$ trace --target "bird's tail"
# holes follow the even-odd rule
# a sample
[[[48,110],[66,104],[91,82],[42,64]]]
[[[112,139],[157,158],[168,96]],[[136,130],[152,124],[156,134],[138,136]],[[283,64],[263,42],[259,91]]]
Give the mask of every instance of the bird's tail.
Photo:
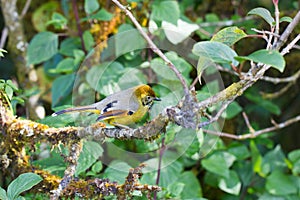
[[[52,114],[52,116],[55,116],[60,115],[65,113],[74,112],[92,112],[98,114],[100,114],[100,111],[94,106],[88,105],[90,106],[81,106],[72,108],[68,108],[63,110],[58,111]]]

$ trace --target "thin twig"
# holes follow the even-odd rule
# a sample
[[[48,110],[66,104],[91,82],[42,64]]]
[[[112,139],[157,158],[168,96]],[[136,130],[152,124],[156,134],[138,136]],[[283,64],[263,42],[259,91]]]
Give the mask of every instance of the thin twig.
[[[296,15],[293,19],[291,23],[290,23],[282,34],[277,43],[277,44],[274,45],[275,49],[280,49],[284,44],[287,40],[289,36],[294,29],[298,24],[300,20],[300,11],[298,11]]]
[[[161,172],[161,167],[163,155],[165,151],[166,146],[165,145],[165,137],[162,138],[161,147],[159,151],[159,156],[158,167],[157,172],[156,185],[158,186],[159,184]],[[152,199],[156,200],[157,198],[157,193],[155,190],[154,194],[154,198]]]
[[[117,0],[112,0],[121,10],[125,12],[125,13],[130,19],[136,27],[137,29],[147,42],[149,45],[149,46],[153,51],[154,52],[164,60],[169,67],[175,74],[180,81],[184,89],[186,95],[190,94],[189,93],[189,90],[187,84],[182,75],[175,66],[163,53],[154,43],[151,39],[143,29],[142,27],[130,11]]]
[[[85,53],[86,55],[87,53],[85,46],[83,37],[83,33],[80,25],[80,20],[78,11],[77,2],[76,0],[72,0],[72,5],[75,17],[77,28],[78,30],[78,34],[80,38],[81,42],[82,49]]]
[[[21,19],[25,16],[28,10],[31,3],[31,0],[27,0],[23,9],[20,16]]]
[[[280,37],[280,35],[271,31],[259,30],[255,28],[251,28],[251,30],[256,31],[254,32],[260,33],[264,35],[270,35],[274,36],[278,38]]]
[[[300,34],[298,34],[285,48],[281,51],[281,55],[285,55],[285,54],[289,53],[289,52],[295,45],[300,39]]]
[[[272,77],[264,76],[260,79],[262,80],[274,83],[275,84],[282,83],[295,82],[300,76],[300,68],[296,73],[289,77],[282,78],[278,78]]]
[[[249,133],[241,135],[236,135],[228,133],[215,131],[206,129],[203,129],[203,132],[210,134],[219,136],[233,139],[238,140],[243,140],[251,138],[254,138],[265,133],[271,132],[277,130],[282,129],[290,125],[300,121],[300,115],[297,116],[286,121],[270,127],[256,131],[252,133]]]
[[[266,99],[272,99],[277,98],[284,94],[284,93],[288,91],[289,88],[295,84],[295,82],[289,82],[286,86],[282,88],[278,91],[273,93],[268,93],[262,92],[262,97]]]
[[[273,47],[272,43],[273,35],[270,35],[269,38],[268,42],[267,40],[267,45],[266,49],[269,50]],[[278,38],[276,35],[274,38],[274,40],[278,41],[278,39],[280,36],[279,34]],[[271,26],[271,32],[274,32],[274,28],[275,27]]]
[[[276,3],[274,3],[275,11],[275,34],[279,35],[277,34],[279,34],[280,23],[279,16],[280,14],[278,6],[278,2]],[[278,39],[276,36],[274,39],[274,43],[272,44],[276,44],[278,40]]]
[[[274,83],[275,84],[282,83],[295,82],[300,76],[300,71],[299,69],[296,73],[291,76],[282,78],[271,77],[267,76],[263,76],[259,79],[261,80]],[[217,65],[216,66],[219,71],[225,72],[236,76],[243,76],[247,74],[245,73],[241,73],[241,75],[234,71],[230,69],[222,67],[223,66]]]
[[[8,33],[8,29],[6,26],[3,30],[1,35],[0,48],[3,49],[5,45],[7,39]]]
[[[198,82],[201,84],[200,78],[201,78],[198,74],[196,78],[195,78],[190,86],[190,90],[194,90],[195,87]]]
[[[199,123],[198,126],[199,129],[203,127],[213,123],[219,119],[222,114],[226,109],[228,106],[233,100],[232,98],[232,100],[228,100],[222,104],[221,108],[220,109],[217,113],[217,114],[207,121]]]
[[[255,131],[253,127],[251,125],[249,121],[249,119],[246,113],[244,111],[242,114],[246,124],[250,132],[250,133],[254,133]]]

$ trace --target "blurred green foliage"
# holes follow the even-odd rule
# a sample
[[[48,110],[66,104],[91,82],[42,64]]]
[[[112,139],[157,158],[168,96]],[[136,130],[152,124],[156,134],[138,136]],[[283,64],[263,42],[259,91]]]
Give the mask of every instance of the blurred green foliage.
[[[51,105],[47,113],[74,105],[85,105],[97,101],[110,94],[140,84],[151,83],[155,91],[162,100],[160,104],[154,105],[149,118],[153,118],[167,106],[176,105],[182,97],[182,90],[180,82],[164,61],[151,52],[137,30],[133,26],[129,20],[124,20],[116,27],[111,37],[102,43],[98,43],[90,25],[96,21],[108,22],[117,16],[111,10],[112,4],[108,6],[101,1],[87,0],[77,4],[81,6],[79,23],[82,27],[83,32],[78,31],[71,4],[63,0],[59,2],[44,2],[31,10],[32,22],[30,28],[35,30],[36,34],[27,36],[31,38],[27,51],[27,65],[35,64],[37,70],[41,70],[39,78],[40,83],[44,88],[40,90],[43,100]],[[166,148],[162,157],[159,184],[164,190],[158,193],[158,199],[259,199],[263,200],[274,199],[300,199],[300,156],[299,145],[293,150],[285,143],[286,148],[282,148],[281,139],[274,133],[268,133],[253,139],[239,142],[206,135],[201,131],[188,130],[170,124],[164,137]],[[265,28],[272,24],[273,9],[271,1],[246,1],[242,5],[237,1],[238,6],[232,10],[224,5],[233,1],[193,1],[189,0],[175,1],[149,1],[129,0],[128,4],[141,24],[149,25],[155,43],[164,48],[165,55],[171,60],[189,83],[199,74],[209,75],[216,73],[210,69],[211,63],[217,63],[231,71],[231,64],[237,66],[243,61],[247,60],[269,64],[282,73],[285,68],[291,74],[295,71],[288,61],[286,66],[281,55],[276,51],[271,59],[267,50],[256,51],[262,48],[261,44],[248,40],[246,36],[252,34],[251,28]],[[158,171],[159,155],[162,137],[152,142],[107,140],[105,144],[100,144],[93,141],[85,141],[76,171],[76,176],[83,178],[107,178],[122,183],[130,167],[135,167],[141,162],[145,162],[147,166],[141,180],[143,184],[155,185]],[[222,117],[226,121],[224,130],[233,133],[248,133],[241,112],[247,113],[254,128],[258,130],[270,126],[270,118],[275,118],[281,121],[294,114],[296,104],[292,105],[289,113],[285,113],[286,107],[298,94],[285,95],[286,101],[265,99],[258,93],[263,89],[267,91],[279,88],[267,83],[258,83],[228,107]],[[58,151],[54,150],[45,157],[40,156],[33,164],[62,177],[66,166]],[[71,125],[78,125],[78,121],[90,117],[74,115],[49,116],[39,121],[51,126],[60,127]],[[27,92],[17,89],[11,80],[0,80],[0,87],[6,91],[7,97],[16,105],[22,103]],[[233,20],[238,20],[254,7],[265,6],[271,12],[262,14],[262,10],[255,10],[250,13],[263,17],[241,22],[218,32],[221,28],[212,23]],[[223,88],[217,83],[212,82],[208,84],[196,86],[198,99],[202,100]],[[176,26],[179,19],[191,25],[187,35],[177,37],[162,28],[170,24]],[[1,62],[1,78],[15,79],[15,75],[9,70],[13,67],[9,60],[9,51]],[[299,8],[297,1],[280,1],[280,8],[286,9]],[[210,39],[214,33],[213,42],[205,41],[199,42],[191,48],[183,41],[188,40],[198,41]],[[222,73],[225,86],[235,81],[236,77]],[[214,25],[193,30],[202,23],[210,23]],[[271,70],[270,75],[283,76],[275,70]],[[293,137],[291,133],[286,132],[283,137]],[[135,193],[141,199],[147,199],[139,193]],[[177,30],[184,32],[184,28],[177,26]],[[217,107],[208,110],[212,113],[216,111]],[[280,12],[289,14],[289,9]],[[284,24],[291,19],[285,17]],[[187,51],[183,54],[180,50]]]

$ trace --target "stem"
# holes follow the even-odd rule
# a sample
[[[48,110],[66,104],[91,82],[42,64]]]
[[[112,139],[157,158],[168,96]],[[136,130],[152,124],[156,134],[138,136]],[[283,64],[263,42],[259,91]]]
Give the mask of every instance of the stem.
[[[275,21],[276,25],[275,26],[275,34],[279,34],[279,20],[280,22],[279,16],[280,14],[278,6],[278,1],[276,4],[274,1],[275,11]],[[278,39],[276,36],[274,39],[274,44],[276,44],[278,40]]]
[[[24,17],[28,10],[31,3],[31,0],[27,0],[23,9],[20,16],[21,19]]]
[[[78,11],[77,2],[76,0],[72,0],[72,5],[75,17],[77,27],[78,31],[78,35],[79,35],[81,41],[81,45],[83,50],[85,53],[86,55],[87,53],[84,42],[83,38],[83,34],[80,24],[80,20]]]
[[[158,167],[157,174],[156,185],[158,185],[160,180],[161,168],[162,158],[166,147],[165,144],[165,138],[166,137],[162,138],[162,144],[161,148],[159,152],[159,158]],[[155,190],[154,195],[154,200],[158,199],[157,198],[157,193]]]
[[[274,45],[275,47],[275,49],[280,49],[284,44],[287,40],[289,36],[294,29],[298,24],[300,20],[300,11],[298,11],[296,15],[293,19],[292,21],[287,27],[279,39],[279,41]]]
[[[205,129],[203,129],[203,132],[210,134],[233,139],[238,140],[243,140],[251,138],[255,138],[260,135],[277,130],[282,129],[290,125],[300,121],[300,115],[299,115],[295,117],[278,124],[275,124],[274,126],[259,130],[252,133],[249,133],[241,135],[237,135],[229,133],[222,132]]]

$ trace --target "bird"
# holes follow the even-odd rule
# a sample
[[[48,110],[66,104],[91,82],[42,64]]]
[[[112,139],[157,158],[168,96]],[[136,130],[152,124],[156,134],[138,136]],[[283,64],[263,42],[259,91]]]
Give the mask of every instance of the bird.
[[[155,100],[156,101],[161,101],[161,99],[156,96],[152,88],[148,85],[142,84],[110,95],[100,101],[90,105],[77,107],[69,108],[53,113],[52,116],[60,115],[65,113],[76,112],[89,112],[94,113],[98,115],[97,121],[103,121],[113,126],[120,128],[124,128],[129,129],[128,125],[134,124],[136,122],[140,121],[143,117],[151,108]]]

